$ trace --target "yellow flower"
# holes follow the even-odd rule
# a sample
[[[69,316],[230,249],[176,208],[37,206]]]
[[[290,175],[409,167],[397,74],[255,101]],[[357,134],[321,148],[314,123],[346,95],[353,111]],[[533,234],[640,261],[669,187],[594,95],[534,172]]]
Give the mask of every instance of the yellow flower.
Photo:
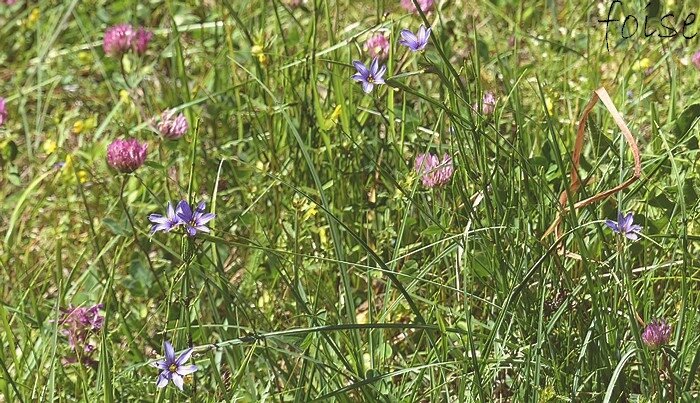
[[[76,120],[78,121],[74,122],[72,129],[72,133],[74,134],[78,134],[82,133],[85,127],[84,128],[85,125],[83,120]]]
[[[33,28],[35,26],[41,15],[40,9],[38,8],[33,8],[28,17],[26,22],[26,26],[29,28]]]
[[[79,178],[80,183],[84,183],[88,181],[89,177],[89,176],[88,172],[84,170],[81,170],[77,172],[78,180]]]
[[[51,154],[55,152],[57,148],[57,144],[55,140],[51,139],[46,139],[48,140],[45,140],[42,146],[43,151],[47,154]]]
[[[254,45],[251,49],[251,53],[257,58],[260,64],[266,65],[268,61],[268,59],[264,52],[264,47],[260,45]]]
[[[644,71],[650,67],[652,66],[652,61],[648,58],[643,58],[643,59],[636,61],[633,66],[633,71],[639,72],[640,71]]]
[[[119,91],[120,102],[125,103],[129,103],[130,101],[130,97],[129,92],[123,89]]]
[[[92,62],[92,54],[89,52],[86,51],[82,51],[78,53],[78,58],[81,63],[86,64],[91,64]]]

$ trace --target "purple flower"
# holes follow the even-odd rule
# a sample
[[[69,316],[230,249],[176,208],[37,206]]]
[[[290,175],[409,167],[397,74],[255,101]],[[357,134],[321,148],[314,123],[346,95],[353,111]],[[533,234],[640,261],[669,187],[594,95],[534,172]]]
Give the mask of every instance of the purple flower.
[[[81,346],[85,351],[95,349],[88,344],[83,346],[90,335],[96,333],[101,330],[104,323],[104,317],[99,314],[99,310],[103,308],[103,304],[98,304],[91,307],[71,307],[66,309],[62,309],[62,316],[59,323],[64,327],[61,332],[68,337],[70,348],[75,350],[76,346]]]
[[[692,57],[692,61],[693,63],[697,69],[700,69],[700,51],[697,51]]]
[[[177,213],[181,212],[181,206],[187,202],[181,200],[178,204],[177,208],[175,210],[170,202],[168,202],[166,214],[165,216],[158,214],[153,214],[149,215],[148,219],[154,224],[151,230],[151,235],[158,231],[169,232],[173,229],[182,224],[181,220]]]
[[[189,348],[176,358],[173,346],[168,341],[164,341],[164,360],[158,361],[153,366],[161,370],[156,383],[157,388],[164,388],[171,381],[181,390],[183,390],[184,381],[184,377],[198,370],[197,365],[184,365],[186,361],[190,358],[193,352],[193,348]]]
[[[66,309],[62,309],[62,314],[59,323],[62,328],[60,332],[68,338],[69,345],[74,354],[62,359],[63,365],[69,365],[75,363],[80,363],[86,366],[90,366],[95,367],[97,363],[92,357],[95,347],[90,341],[91,336],[97,334],[102,328],[104,324],[104,317],[98,313],[103,308],[103,304],[98,304],[91,307],[71,307]]]
[[[0,126],[4,124],[4,123],[7,119],[8,113],[6,105],[6,102],[4,98],[0,97]]]
[[[671,327],[667,324],[665,320],[661,319],[659,320],[654,320],[646,326],[641,336],[643,343],[651,349],[656,349],[663,345],[668,344],[671,334]]]
[[[378,33],[368,39],[365,44],[364,48],[371,58],[376,58],[379,60],[386,60],[388,57],[390,48],[390,44],[386,36],[381,33]]]
[[[640,225],[633,224],[633,213],[631,212],[624,217],[621,212],[618,212],[618,222],[608,219],[604,223],[616,233],[622,235],[631,240],[635,241],[639,239],[639,233],[642,228]]]
[[[482,100],[482,113],[486,115],[490,115],[494,112],[496,103],[496,99],[493,93],[489,91],[484,93]],[[476,104],[472,106],[474,110],[477,111],[479,110],[479,106],[480,105]]]
[[[131,49],[135,33],[133,27],[129,24],[119,24],[106,29],[103,38],[103,47],[104,51],[108,56],[117,57],[121,56],[126,53]]]
[[[429,153],[417,155],[414,165],[414,169],[422,178],[423,186],[430,188],[443,186],[448,183],[454,173],[454,169],[451,157],[446,152],[444,155],[442,161],[440,161],[437,155],[433,155]]]
[[[432,10],[434,4],[434,0],[417,0],[417,2],[423,12],[426,13]],[[401,0],[401,5],[407,12],[417,13],[417,9],[414,4],[412,0]]]
[[[378,59],[374,58],[369,68],[359,61],[353,61],[353,64],[357,71],[352,77],[354,80],[362,83],[363,92],[370,93],[373,89],[375,85],[380,85],[385,84],[383,77],[386,71],[386,66],[379,67]]]
[[[8,5],[12,5],[17,1],[15,0],[4,0],[5,4]]]
[[[132,48],[137,55],[143,55],[146,51],[149,43],[153,36],[153,33],[149,31],[142,27],[140,27],[136,32],[133,38]]]
[[[145,143],[141,144],[138,140],[131,138],[133,139],[119,139],[115,140],[108,146],[107,155],[107,163],[113,168],[123,173],[129,173],[134,171],[141,166],[145,162],[147,155],[147,144]]]
[[[423,50],[426,46],[428,42],[431,32],[431,28],[426,29],[424,25],[421,25],[418,30],[416,35],[410,31],[404,28],[401,32],[401,40],[398,42],[415,52]]]
[[[183,113],[175,115],[176,111],[168,109],[161,114],[160,122],[158,123],[157,127],[161,134],[165,137],[172,140],[176,140],[182,137],[188,131],[188,123]]]
[[[210,221],[215,218],[215,213],[205,213],[206,205],[204,201],[200,202],[196,209],[193,211],[191,207],[184,199],[178,206],[178,210],[177,214],[185,227],[189,236],[195,236],[198,231],[209,233],[210,229],[205,225]]]

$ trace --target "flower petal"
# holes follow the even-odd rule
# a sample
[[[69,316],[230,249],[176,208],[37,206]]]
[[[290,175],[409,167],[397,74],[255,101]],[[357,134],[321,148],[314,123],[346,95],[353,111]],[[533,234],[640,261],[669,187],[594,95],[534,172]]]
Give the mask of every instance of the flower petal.
[[[175,360],[175,352],[173,347],[171,343],[167,341],[164,341],[164,346],[165,362],[168,364],[173,363]]]
[[[184,365],[178,367],[177,372],[179,375],[184,376],[191,374],[198,370],[198,367],[195,365]]]
[[[366,93],[371,93],[371,92],[373,89],[374,85],[371,83],[367,82],[363,82],[362,85],[363,91]]]
[[[191,356],[193,352],[193,348],[189,348],[180,355],[175,362],[176,365],[179,366],[185,363]]]
[[[183,390],[184,380],[182,376],[177,373],[171,373],[171,379],[172,381],[175,385],[177,387],[182,391]]]
[[[365,78],[369,75],[369,71],[365,65],[361,62],[359,61],[352,61],[353,65],[361,76]]]
[[[610,219],[607,219],[605,222],[606,225],[615,232],[619,232],[618,223]]]
[[[158,376],[156,384],[157,388],[164,388],[168,384],[170,376],[169,377],[170,372],[164,371],[163,371]]]

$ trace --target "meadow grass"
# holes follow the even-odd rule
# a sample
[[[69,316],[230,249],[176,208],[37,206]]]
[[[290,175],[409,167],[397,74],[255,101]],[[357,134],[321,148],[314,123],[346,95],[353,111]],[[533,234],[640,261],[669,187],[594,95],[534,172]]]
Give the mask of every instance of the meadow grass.
[[[699,400],[700,337],[698,247],[698,71],[691,60],[697,40],[634,37],[623,41],[617,25],[611,25],[606,49],[604,24],[611,1],[437,1],[429,13],[409,13],[395,0],[306,0],[299,6],[281,0],[191,1],[18,1],[13,6],[0,2],[0,97],[6,98],[8,115],[0,130],[0,401],[195,401],[542,402],[695,401]],[[584,184],[575,192],[570,175],[578,122],[595,89],[605,87],[640,148],[641,177],[624,190],[578,209],[573,204],[616,186],[634,175],[633,155],[611,113],[599,102],[589,114],[578,172]],[[180,201],[208,203],[211,233],[152,232],[148,216]],[[353,61],[371,62],[363,42],[379,31],[389,37],[385,82],[366,95],[353,79]],[[102,45],[106,28],[123,22],[144,27],[154,34],[145,54],[106,55]],[[180,353],[192,347],[197,372],[185,378],[184,390],[156,385],[165,340]],[[135,138],[148,144],[147,162],[131,173],[120,173],[106,163],[108,145],[119,138]],[[99,329],[86,333],[94,352],[71,347],[66,309],[101,304]],[[452,157],[454,172],[443,186],[427,187],[414,167],[415,156],[428,152]],[[190,128],[181,139],[169,140],[158,133],[157,117],[168,108],[184,114]],[[619,213],[635,212],[634,222],[642,227],[639,241],[628,240],[604,224]],[[414,53],[399,43],[401,28],[415,32],[422,23],[433,28],[426,50]],[[641,334],[658,317],[671,325],[671,338],[656,349]],[[628,0],[612,12],[617,18],[654,12]],[[680,16],[697,10],[689,1],[660,7]],[[488,91],[497,99],[492,112],[482,99]],[[545,233],[560,215],[563,222],[555,235]]]

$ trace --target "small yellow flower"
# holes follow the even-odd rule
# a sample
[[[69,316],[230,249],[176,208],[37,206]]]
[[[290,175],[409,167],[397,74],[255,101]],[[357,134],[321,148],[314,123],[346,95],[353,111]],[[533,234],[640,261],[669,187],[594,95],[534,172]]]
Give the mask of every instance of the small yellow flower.
[[[643,58],[643,59],[636,61],[633,66],[633,71],[639,72],[640,71],[644,71],[650,67],[651,67],[653,63],[652,62],[649,58]]]
[[[79,178],[80,183],[85,183],[88,181],[89,177],[89,176],[88,172],[84,170],[81,170],[77,172],[78,180]]]
[[[40,9],[38,8],[34,8],[30,13],[27,19],[26,24],[27,28],[33,28],[39,20],[41,15]]]
[[[265,65],[266,65],[269,59],[267,57],[264,52],[264,47],[260,45],[254,45],[251,49],[251,53],[257,58],[260,64]]]
[[[51,139],[46,139],[48,140],[45,140],[42,146],[43,151],[47,154],[51,154],[55,152],[57,148],[57,144],[55,140]]]
[[[77,135],[78,134],[82,133],[85,128],[85,125],[83,120],[76,120],[78,121],[74,122],[72,129],[72,133]]]
[[[119,93],[120,102],[123,103],[130,103],[130,96],[127,90],[121,89]]]
[[[82,51],[78,53],[78,58],[81,63],[86,64],[91,64],[92,62],[92,54],[89,52],[86,51]]]

